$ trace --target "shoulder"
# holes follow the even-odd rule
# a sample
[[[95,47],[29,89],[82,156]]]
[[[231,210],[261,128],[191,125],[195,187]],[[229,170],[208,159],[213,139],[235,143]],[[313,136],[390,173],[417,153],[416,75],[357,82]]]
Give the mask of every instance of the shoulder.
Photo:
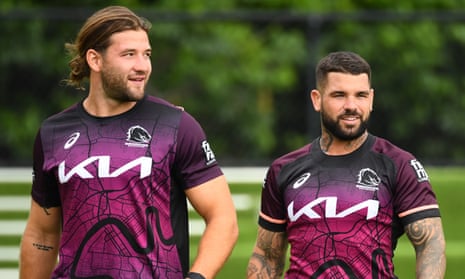
[[[307,158],[307,155],[310,154],[312,147],[312,143],[310,143],[279,157],[273,161],[268,170],[268,177],[272,176],[276,179],[283,176],[283,173],[293,172],[303,166],[301,162]]]
[[[312,144],[310,143],[292,151],[279,157],[273,161],[272,166],[276,167],[280,167],[280,168],[284,166],[294,162],[305,156],[309,154],[312,146]]]
[[[53,124],[55,124],[61,122],[67,122],[70,118],[75,117],[78,115],[78,109],[79,103],[76,103],[59,112],[48,117],[43,121],[42,125]]]
[[[395,166],[395,171],[396,169],[398,183],[404,185],[410,184],[415,185],[418,183],[427,182],[429,185],[429,178],[427,173],[424,167],[420,161],[411,153],[397,146],[385,139],[377,137],[375,137],[375,142],[373,145],[372,150],[376,152],[389,159]]]
[[[160,109],[164,109],[168,111],[180,113],[184,111],[183,107],[178,105],[176,105],[164,99],[150,95],[147,95],[145,99],[141,102],[143,107],[148,107],[146,106],[153,107],[157,107]]]
[[[394,144],[388,140],[380,137],[372,136],[374,140],[373,144],[371,148],[373,152],[383,155],[389,158],[393,161],[397,163],[408,161],[414,159],[414,156],[409,152]]]

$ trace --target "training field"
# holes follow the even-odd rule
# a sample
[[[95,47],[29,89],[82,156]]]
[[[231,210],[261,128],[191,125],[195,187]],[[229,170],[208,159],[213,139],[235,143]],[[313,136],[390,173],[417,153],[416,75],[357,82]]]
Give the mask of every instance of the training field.
[[[438,168],[428,167],[428,172],[440,204],[447,244],[447,267],[446,279],[465,278],[462,269],[465,262],[465,168]],[[253,178],[240,171],[226,172],[232,190],[238,214],[240,233],[239,239],[231,257],[217,278],[233,279],[240,278],[245,278],[247,262],[255,241],[257,214],[259,203],[259,195],[261,186],[256,174]],[[0,172],[0,279],[17,278],[17,270],[18,248],[28,209],[30,185],[26,182],[5,181],[5,173]],[[400,241],[395,253],[396,273],[400,278],[415,278],[415,258],[413,249],[404,235]],[[195,213],[191,211],[192,253],[194,255],[196,251],[195,247],[203,227],[202,222]],[[259,176],[263,173],[259,171]]]

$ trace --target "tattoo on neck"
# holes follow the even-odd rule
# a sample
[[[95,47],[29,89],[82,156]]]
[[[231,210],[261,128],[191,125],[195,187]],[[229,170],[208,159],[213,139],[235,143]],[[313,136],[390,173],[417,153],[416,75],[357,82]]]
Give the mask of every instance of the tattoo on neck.
[[[323,152],[327,153],[330,147],[333,142],[333,137],[329,134],[326,136],[321,137],[320,142],[320,146]]]
[[[37,243],[33,243],[32,245],[39,250],[48,251],[53,250],[53,247],[51,246],[46,245]]]

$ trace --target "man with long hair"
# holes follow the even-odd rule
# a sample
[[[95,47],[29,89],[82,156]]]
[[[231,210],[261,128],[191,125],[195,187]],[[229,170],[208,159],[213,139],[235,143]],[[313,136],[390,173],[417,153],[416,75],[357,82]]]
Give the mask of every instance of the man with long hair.
[[[151,24],[125,7],[111,6],[98,11],[85,22],[74,43],[65,45],[72,55],[68,84],[81,89],[88,80],[90,89],[82,101],[47,119],[42,123],[34,144],[32,199],[30,214],[21,243],[20,278],[39,278],[213,278],[228,258],[238,237],[236,214],[227,182],[217,162],[203,130],[197,121],[185,111],[159,98],[146,94],[145,88],[151,73],[151,47],[148,35]],[[189,241],[187,199],[205,221],[206,225],[193,263],[189,264]]]

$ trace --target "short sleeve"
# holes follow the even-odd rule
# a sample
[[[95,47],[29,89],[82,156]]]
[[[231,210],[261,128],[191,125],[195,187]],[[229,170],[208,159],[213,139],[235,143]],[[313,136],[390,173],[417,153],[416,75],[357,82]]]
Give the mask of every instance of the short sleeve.
[[[183,112],[178,132],[177,141],[175,163],[176,170],[184,182],[185,188],[188,188],[196,186],[206,182],[223,174],[219,166],[212,148],[207,140],[205,133],[200,125],[190,114]]]
[[[60,196],[57,183],[54,175],[44,170],[44,155],[41,134],[40,129],[36,136],[33,148],[33,181],[31,195],[33,200],[37,202],[41,206],[47,208],[61,206]]]
[[[262,189],[261,198],[261,206],[259,220],[259,225],[264,228],[271,231],[280,232],[285,231],[286,227],[286,213],[284,208],[283,198],[280,192],[279,186],[277,183],[277,177],[276,175],[278,171],[275,165],[272,165],[268,170],[266,176]]]
[[[422,164],[412,156],[410,156],[400,164],[398,168],[396,192],[395,196],[394,205],[397,214],[403,215],[401,219],[404,225],[420,219],[431,217],[440,217],[438,203],[427,173]]]

